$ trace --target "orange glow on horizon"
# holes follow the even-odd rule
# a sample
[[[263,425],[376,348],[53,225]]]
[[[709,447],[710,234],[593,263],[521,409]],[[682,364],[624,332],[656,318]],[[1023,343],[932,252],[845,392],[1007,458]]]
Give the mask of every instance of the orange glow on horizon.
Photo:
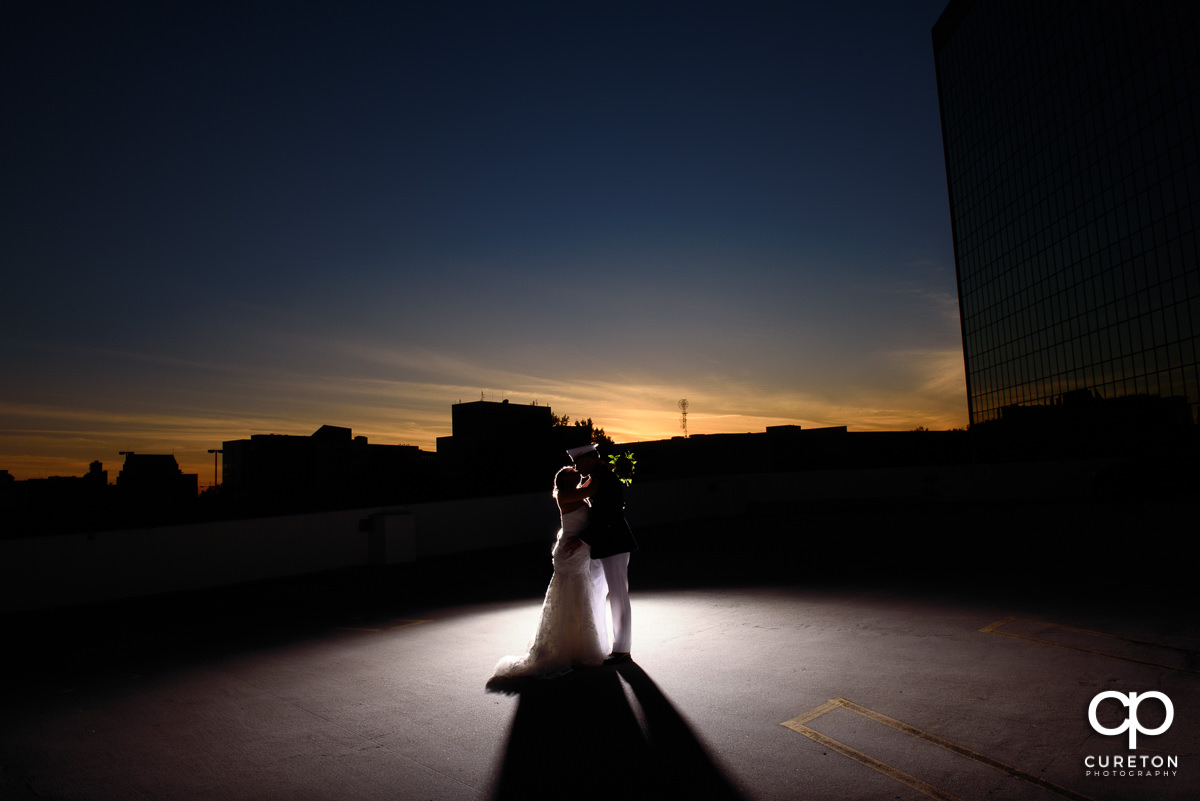
[[[165,410],[159,414],[128,414],[70,407],[22,407],[0,403],[0,466],[18,479],[84,475],[92,461],[101,461],[114,482],[123,460],[118,451],[174,454],[183,472],[198,474],[201,489],[212,484],[213,458],[207,451],[229,441],[266,433],[308,435],[324,424],[346,426],[373,443],[415,445],[426,451],[436,451],[436,437],[450,435],[450,405],[478,397],[479,390],[458,386],[349,381],[338,385],[339,392],[318,392],[309,384],[282,386],[278,398],[258,397],[261,408],[243,414],[216,412],[209,416],[189,416],[191,410]],[[966,427],[965,383],[960,352],[915,355],[909,358],[911,386],[886,395],[867,389],[837,393],[800,395],[785,388],[765,388],[728,384],[725,393],[696,393],[682,387],[594,382],[588,383],[540,380],[526,376],[500,376],[510,386],[529,386],[527,393],[488,394],[486,399],[545,405],[573,420],[590,418],[618,443],[661,440],[683,435],[677,401],[689,397],[688,434],[755,433],[776,425],[799,425],[803,428],[845,426],[851,431],[904,431],[921,426],[935,431]]]

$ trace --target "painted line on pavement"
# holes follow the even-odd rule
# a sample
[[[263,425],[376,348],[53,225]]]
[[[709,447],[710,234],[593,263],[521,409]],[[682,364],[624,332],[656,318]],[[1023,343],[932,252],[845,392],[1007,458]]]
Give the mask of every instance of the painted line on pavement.
[[[854,703],[843,698],[836,698],[780,725],[802,734],[815,742],[863,764],[889,777],[940,801],[961,801],[957,797],[906,772],[813,730],[807,724],[832,710],[845,709],[968,759],[1038,787],[1057,796],[1075,801],[1092,801],[1092,799],[940,737]]]
[[[1110,652],[1062,642],[1003,629],[1009,623],[1022,622],[1102,639],[1135,645],[1181,656],[1185,659],[1200,660],[1200,654],[1187,650],[1145,641],[1048,622],[1016,617],[1005,617],[980,629],[981,633],[994,634],[1011,638],[1044,644],[1164,669],[1193,674],[1199,674],[1198,670]]]

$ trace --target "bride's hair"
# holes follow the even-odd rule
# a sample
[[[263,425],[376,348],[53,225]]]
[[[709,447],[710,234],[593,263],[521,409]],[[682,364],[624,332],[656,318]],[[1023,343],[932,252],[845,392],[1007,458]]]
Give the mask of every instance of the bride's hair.
[[[555,474],[554,481],[554,486],[555,490],[574,488],[578,483],[578,470],[572,466],[564,466]],[[576,477],[573,481],[563,474],[574,473]]]

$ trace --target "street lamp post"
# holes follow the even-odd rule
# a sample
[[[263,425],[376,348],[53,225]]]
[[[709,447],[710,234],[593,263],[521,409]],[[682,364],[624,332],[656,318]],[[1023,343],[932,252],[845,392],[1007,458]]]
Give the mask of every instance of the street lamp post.
[[[223,449],[208,449],[208,453],[214,454],[214,482],[213,486],[214,488],[218,486],[218,456],[223,453]]]

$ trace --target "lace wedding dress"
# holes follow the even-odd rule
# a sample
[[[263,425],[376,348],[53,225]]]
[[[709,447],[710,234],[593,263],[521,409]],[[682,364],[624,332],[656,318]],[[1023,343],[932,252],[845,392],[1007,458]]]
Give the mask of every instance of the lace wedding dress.
[[[561,516],[562,526],[552,553],[554,572],[545,595],[538,627],[525,656],[505,656],[496,667],[493,680],[536,676],[549,677],[563,674],[576,666],[595,666],[603,663],[605,655],[595,621],[591,595],[593,586],[590,571],[590,548],[585,544],[569,556],[562,550],[563,539],[579,533],[586,526],[589,509],[585,506]]]

